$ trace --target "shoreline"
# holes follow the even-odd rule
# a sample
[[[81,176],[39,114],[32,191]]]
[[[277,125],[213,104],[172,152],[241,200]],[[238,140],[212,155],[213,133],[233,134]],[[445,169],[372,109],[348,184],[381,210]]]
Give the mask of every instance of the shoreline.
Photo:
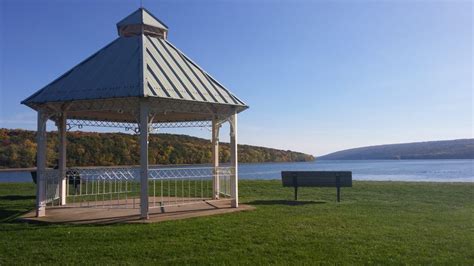
[[[303,163],[326,162],[389,162],[404,162],[411,161],[415,162],[420,161],[448,161],[465,160],[469,160],[474,161],[474,158],[468,158],[454,159],[451,158],[447,159],[317,159],[310,161],[301,161],[279,162],[239,162],[239,165],[258,164],[274,164],[297,163]],[[70,168],[84,168],[88,169],[99,168],[105,168],[124,167],[122,168],[131,167],[140,167],[140,165],[125,165],[103,166],[74,166]],[[161,164],[149,165],[152,167],[157,167],[161,166],[165,167],[194,166],[210,166],[210,163],[203,164]],[[28,167],[24,168],[0,168],[0,172],[12,172],[35,171],[37,167]],[[230,163],[221,163],[221,165],[225,165]],[[53,169],[48,167],[45,169]]]
[[[297,170],[302,171],[352,171],[354,181],[413,182],[458,183],[474,183],[474,175],[473,170],[474,160],[429,160],[425,161],[415,160],[356,161],[337,161],[322,160],[311,162],[293,162],[239,163],[239,180],[279,180],[281,171]],[[30,182],[30,172],[37,169],[33,167],[26,167],[24,168],[10,168],[0,169],[0,182]],[[212,168],[211,164],[182,164],[178,165],[166,164],[152,164],[149,169],[174,169],[205,168]],[[77,167],[79,168],[97,171],[108,171],[115,168],[130,169],[135,169],[139,165],[123,165],[119,166],[97,166]],[[221,164],[222,168],[228,166],[228,164]]]
[[[74,166],[68,168],[82,168],[86,169],[101,168],[121,168],[136,167],[140,167],[140,165],[125,165],[103,166]],[[211,163],[205,163],[203,164],[160,164],[148,165],[151,167],[172,167],[193,166],[207,166],[211,167]],[[311,161],[301,161],[279,162],[239,162],[239,165],[256,164],[269,164],[300,163],[315,162],[316,160]],[[28,167],[26,168],[0,168],[0,172],[15,172],[32,171],[36,171],[37,167]],[[220,165],[230,165],[230,162],[222,163],[221,161]],[[46,167],[46,169],[53,169],[50,167]]]
[[[418,184],[422,185],[427,184],[460,184],[474,185],[474,181],[431,181],[433,180],[425,181],[416,181],[394,180],[354,180],[353,178],[352,182],[355,183],[367,183],[365,182],[374,183],[391,183],[395,184],[400,183]],[[250,179],[244,178],[246,179],[240,179],[239,182],[245,182],[249,181],[250,182],[259,181],[268,182],[274,182],[276,181],[281,182],[281,179],[259,179],[253,178],[255,179],[249,178]],[[3,181],[0,177],[0,185],[5,184],[20,184],[33,183],[31,179],[31,181]]]

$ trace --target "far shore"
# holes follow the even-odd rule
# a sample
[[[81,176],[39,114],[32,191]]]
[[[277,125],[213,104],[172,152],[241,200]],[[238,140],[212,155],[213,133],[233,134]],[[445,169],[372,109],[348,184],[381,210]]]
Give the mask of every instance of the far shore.
[[[125,168],[134,167],[140,167],[140,165],[116,165],[112,166],[72,166],[74,167],[78,167],[87,169],[100,168],[114,168],[121,167]],[[21,172],[25,171],[28,172],[32,171],[36,171],[38,169],[35,167],[32,167],[28,168],[0,168],[0,172]],[[150,167],[163,166],[185,166],[196,165],[194,164],[174,164],[172,165],[149,165]],[[209,165],[211,164],[198,164],[201,166]],[[48,167],[45,169],[52,169],[54,168]]]

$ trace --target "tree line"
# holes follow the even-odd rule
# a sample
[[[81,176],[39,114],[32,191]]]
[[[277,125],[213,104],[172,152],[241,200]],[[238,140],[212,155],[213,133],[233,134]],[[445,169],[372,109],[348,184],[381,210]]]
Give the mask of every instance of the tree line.
[[[101,133],[76,131],[67,133],[67,166],[98,166],[131,165],[139,164],[139,139],[137,135],[121,133]],[[212,155],[210,140],[184,135],[168,134],[151,134],[149,140],[149,164],[201,164],[210,163]],[[36,163],[36,131],[13,129],[0,129],[0,168],[19,168],[34,167]],[[297,162],[314,160],[313,156],[302,153],[247,145],[238,145],[239,162],[248,163],[273,162]],[[58,145],[58,132],[48,132],[47,145],[47,164],[50,168],[56,165]],[[220,143],[220,162],[225,163],[230,161],[230,147],[228,143]]]

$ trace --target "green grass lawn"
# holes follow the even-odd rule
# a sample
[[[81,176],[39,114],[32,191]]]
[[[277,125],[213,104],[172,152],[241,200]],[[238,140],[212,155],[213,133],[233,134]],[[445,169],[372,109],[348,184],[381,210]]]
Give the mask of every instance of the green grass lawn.
[[[342,189],[342,203],[335,203],[335,189],[301,188],[299,194],[301,202],[292,202],[293,192],[291,188],[281,188],[281,181],[240,181],[241,202],[254,205],[256,210],[252,211],[150,224],[121,224],[105,226],[38,225],[15,222],[14,217],[34,207],[34,188],[32,184],[0,184],[0,265],[14,264],[184,264],[286,264],[293,262],[304,264],[313,264],[321,262],[351,264],[373,263],[378,264],[474,264],[474,184],[379,182],[354,182],[354,188]]]

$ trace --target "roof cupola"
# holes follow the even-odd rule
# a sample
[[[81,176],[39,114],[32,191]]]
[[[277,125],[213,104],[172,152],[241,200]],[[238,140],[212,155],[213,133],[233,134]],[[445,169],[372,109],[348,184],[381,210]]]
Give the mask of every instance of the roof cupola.
[[[167,37],[168,27],[144,8],[140,8],[116,24],[119,36],[124,37],[129,37],[138,35],[143,34],[166,39]]]

